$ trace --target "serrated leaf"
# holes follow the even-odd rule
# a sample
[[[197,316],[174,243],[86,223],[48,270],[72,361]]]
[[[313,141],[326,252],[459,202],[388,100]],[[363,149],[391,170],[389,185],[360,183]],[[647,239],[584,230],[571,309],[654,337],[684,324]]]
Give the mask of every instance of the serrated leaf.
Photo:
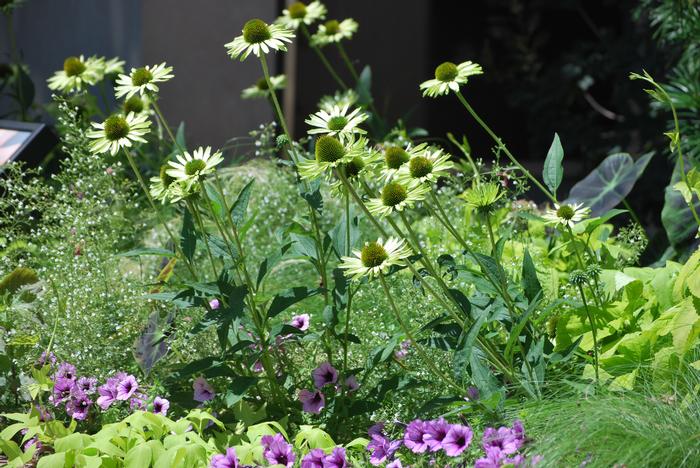
[[[252,189],[255,179],[251,179],[240,191],[236,200],[230,209],[233,223],[239,228],[244,221],[252,191]]]

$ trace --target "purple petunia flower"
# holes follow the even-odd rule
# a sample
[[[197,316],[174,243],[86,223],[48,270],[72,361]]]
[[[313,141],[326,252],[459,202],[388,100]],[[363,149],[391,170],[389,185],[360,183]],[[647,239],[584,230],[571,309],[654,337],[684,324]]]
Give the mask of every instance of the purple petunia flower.
[[[97,399],[97,403],[102,410],[107,410],[112,403],[117,400],[117,393],[116,382],[113,381],[113,379],[108,379],[106,383],[98,388],[98,394],[100,395]]]
[[[218,454],[213,456],[210,462],[209,468],[239,468],[239,463],[235,449],[235,448],[229,446],[224,454]]]
[[[194,393],[193,400],[200,402],[205,402],[213,399],[215,395],[215,392],[213,388],[207,381],[204,377],[199,377],[194,381],[193,386]]]
[[[338,372],[329,362],[325,362],[320,364],[316,369],[312,371],[312,375],[314,382],[315,386],[320,389],[329,384],[335,384],[338,379]]]
[[[166,416],[169,408],[170,404],[169,400],[156,396],[153,402],[153,413],[163,415],[161,416]]]
[[[67,378],[65,379],[75,380],[76,376],[76,368],[71,364],[66,362],[62,362],[59,366],[54,376],[54,380],[61,378]]]
[[[95,393],[97,383],[97,379],[93,377],[80,377],[76,383],[76,387],[83,391],[85,393],[89,395]]]
[[[469,445],[473,437],[472,429],[467,426],[456,424],[451,426],[450,430],[442,441],[442,447],[447,455],[454,457],[460,455]]]
[[[359,384],[355,375],[350,375],[350,376],[346,378],[344,383],[347,388],[349,393],[353,392],[359,389]]]
[[[324,460],[326,456],[325,452],[321,449],[316,448],[312,450],[304,456],[301,462],[301,468],[323,468],[324,464]]]
[[[92,402],[82,390],[74,388],[73,392],[71,394],[71,398],[66,406],[66,413],[74,419],[77,420],[83,420],[87,418],[89,408]]]
[[[133,375],[127,375],[117,383],[116,387],[117,391],[117,395],[116,399],[124,401],[129,399],[134,393],[138,388],[138,383],[136,379]]]
[[[302,331],[306,331],[309,327],[310,323],[310,318],[309,314],[301,314],[294,316],[291,320],[290,325]]]
[[[417,419],[407,425],[404,435],[404,445],[415,453],[424,453],[428,448],[428,444],[425,438],[427,430],[427,425],[424,421]]]
[[[212,310],[216,310],[219,309],[220,305],[220,301],[217,299],[215,298],[209,301],[209,306]]]
[[[480,458],[475,461],[474,468],[500,468],[502,459],[503,458],[501,450],[497,447],[489,447],[485,449],[485,457]]]
[[[426,422],[426,427],[425,429],[426,433],[424,438],[431,452],[437,451],[443,448],[442,443],[452,426],[443,418],[439,418],[441,419]]]
[[[398,459],[391,462],[386,465],[386,468],[403,468],[403,464],[402,466],[400,459],[399,461]]]
[[[146,399],[147,399],[146,395],[139,393],[135,393],[129,401],[130,410],[134,411],[138,410],[141,411],[145,411],[147,407]]]
[[[49,351],[48,356],[45,350],[40,356],[38,359],[36,364],[39,366],[43,366],[47,364],[48,364],[52,367],[56,365],[57,359],[54,353]]]
[[[323,464],[323,468],[346,468],[349,466],[346,459],[346,452],[345,448],[341,447],[335,447],[332,452],[332,453],[325,457]]]
[[[377,422],[369,428],[367,432],[370,437],[374,435],[382,435],[385,426],[384,422]]]
[[[474,386],[471,386],[467,388],[467,395],[466,399],[469,401],[477,401],[479,398],[480,394],[478,388]]]
[[[325,398],[323,394],[318,390],[312,392],[303,388],[299,393],[299,399],[302,404],[303,411],[314,414],[319,414],[325,405]]]
[[[485,451],[490,447],[495,447],[497,448],[506,455],[516,453],[523,443],[525,441],[519,436],[520,432],[516,432],[506,427],[501,427],[497,429],[493,428],[486,428],[483,435],[482,442],[482,446]]]
[[[64,377],[58,377],[54,383],[53,393],[51,398],[51,402],[56,406],[60,405],[68,400],[75,386],[75,382],[71,379]]]
[[[296,458],[290,443],[289,445],[280,433],[273,436],[266,435],[261,438],[261,442],[264,448],[263,454],[268,462],[273,465],[278,464],[282,465],[288,468],[293,466]]]
[[[367,450],[370,451],[370,464],[377,466],[388,460],[392,459],[395,453],[400,447],[402,443],[400,440],[392,441],[381,435],[375,434],[371,436],[372,440],[367,444]]]

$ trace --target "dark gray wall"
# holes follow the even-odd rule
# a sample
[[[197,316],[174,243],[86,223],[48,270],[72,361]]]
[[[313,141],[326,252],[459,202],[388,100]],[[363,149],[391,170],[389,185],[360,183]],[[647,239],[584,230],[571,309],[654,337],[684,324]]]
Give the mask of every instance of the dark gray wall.
[[[276,0],[28,0],[15,13],[14,19],[17,42],[37,88],[37,102],[48,102],[50,93],[45,80],[62,66],[64,58],[71,55],[90,55],[119,56],[127,61],[127,67],[167,62],[174,67],[175,79],[162,86],[161,106],[172,126],[185,120],[189,144],[220,146],[231,137],[245,135],[258,124],[272,120],[272,113],[266,102],[241,101],[240,90],[256,81],[261,74],[259,62],[253,57],[242,63],[230,61],[223,45],[239,34],[244,22],[253,16],[271,20],[276,16]],[[5,22],[0,21],[0,52],[5,61],[9,55]],[[274,59],[270,63],[274,70]]]

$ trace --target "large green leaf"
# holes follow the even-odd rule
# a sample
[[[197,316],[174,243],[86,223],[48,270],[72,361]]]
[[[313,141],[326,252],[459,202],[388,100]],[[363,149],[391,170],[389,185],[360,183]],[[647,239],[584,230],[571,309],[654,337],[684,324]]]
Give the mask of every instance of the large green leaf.
[[[603,162],[583,179],[574,185],[571,189],[567,203],[582,203],[591,209],[591,216],[596,217],[602,215],[617,206],[631,191],[648,164],[653,154],[648,152],[636,161],[627,153],[617,153],[608,156]]]
[[[268,310],[268,317],[274,317],[292,305],[304,299],[318,294],[322,292],[323,288],[316,288],[312,289],[302,286],[300,287],[294,287],[276,295],[273,299]]]
[[[665,201],[661,216],[661,220],[669,240],[671,244],[675,246],[683,243],[690,238],[694,236],[698,228],[697,224],[694,219],[692,212],[681,191],[673,187],[681,181],[680,163],[677,160],[669,185],[665,189]],[[700,201],[697,197],[693,197],[693,201],[696,212],[700,213]],[[692,170],[692,166],[687,158],[684,158],[684,167],[686,171]]]
[[[555,195],[563,177],[563,170],[562,161],[564,156],[564,152],[558,134],[555,133],[553,140],[546,157],[543,169],[543,179],[545,183]]]
[[[196,233],[193,218],[188,210],[184,212],[183,220],[183,224],[181,232],[181,238],[180,243],[184,256],[191,261],[194,255],[196,246]]]
[[[533,302],[538,295],[542,292],[542,287],[539,281],[534,263],[531,257],[528,249],[525,249],[522,268],[522,284],[525,295],[530,302]]]
[[[250,198],[252,191],[252,187],[256,179],[251,179],[243,188],[231,208],[231,216],[233,221],[236,226],[240,227],[244,220]]]

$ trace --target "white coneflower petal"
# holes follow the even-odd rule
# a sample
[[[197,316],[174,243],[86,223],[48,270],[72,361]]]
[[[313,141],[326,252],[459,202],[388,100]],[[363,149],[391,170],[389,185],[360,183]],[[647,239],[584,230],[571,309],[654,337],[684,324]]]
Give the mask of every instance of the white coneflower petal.
[[[590,210],[588,207],[584,207],[582,203],[570,205],[571,204],[562,204],[554,203],[554,209],[548,209],[543,216],[547,224],[552,224],[571,227],[572,228],[577,223],[588,217]]]
[[[245,89],[241,92],[241,97],[244,99],[265,99],[271,96],[271,92],[269,86],[264,77],[255,82],[257,83]],[[273,90],[283,90],[286,86],[286,77],[283,73],[282,75],[272,76],[270,78],[270,82]]]
[[[321,110],[328,112],[331,112],[336,107],[354,106],[358,101],[360,96],[353,89],[349,89],[345,91],[336,91],[334,95],[323,96],[319,102],[317,107]]]
[[[285,42],[289,43],[295,36],[293,31],[279,24],[274,24],[270,25],[259,19],[251,19],[243,25],[242,34],[229,43],[225,44],[230,57],[234,59],[238,58],[242,61],[246,59],[251,53],[258,57],[268,53],[272,50],[276,50],[287,51]]]
[[[335,106],[328,112],[323,110],[311,115],[304,121],[313,128],[307,131],[308,135],[321,134],[326,134],[330,136],[337,136],[342,142],[351,139],[354,134],[364,134],[367,132],[357,126],[365,121],[369,116],[357,107],[348,114],[349,104],[342,107]]]
[[[47,80],[48,86],[51,90],[58,91],[65,93],[82,90],[89,86],[94,85],[103,78],[104,58],[91,57],[87,59],[82,55],[78,57],[72,56],[65,59],[63,69],[56,72]]]
[[[339,267],[345,270],[345,275],[353,279],[358,280],[364,277],[372,278],[380,275],[386,273],[392,265],[401,265],[410,256],[412,252],[403,239],[394,238],[390,238],[384,243],[381,238],[374,242],[367,242],[361,250],[353,250],[353,256],[342,257]]]
[[[396,176],[396,180],[406,183],[413,181],[424,183],[430,183],[434,182],[440,177],[446,176],[454,166],[450,159],[450,155],[441,149],[432,148],[428,148],[421,152],[414,151],[411,155],[409,161],[401,166],[397,172]]]
[[[317,33],[311,37],[311,44],[315,46],[324,46],[333,43],[337,43],[345,39],[351,39],[355,32],[357,32],[359,26],[357,22],[350,18],[348,18],[340,22],[337,20],[329,20],[319,26]]]
[[[116,82],[115,93],[116,97],[120,98],[124,97],[129,98],[137,93],[143,96],[159,92],[158,83],[166,82],[175,76],[172,73],[173,68],[166,65],[166,63],[162,63],[154,66],[147,66],[139,68],[132,68],[129,75],[123,74],[119,75]]]
[[[424,199],[430,188],[423,184],[413,183],[409,184],[405,184],[398,182],[389,182],[383,188],[380,197],[370,199],[366,205],[368,209],[372,214],[383,217],[387,216],[395,212],[401,212],[407,207],[413,207],[415,203]]]
[[[176,155],[177,161],[168,161],[170,168],[166,170],[166,174],[173,178],[178,182],[183,183],[188,190],[204,176],[214,172],[216,166],[223,162],[223,157],[221,151],[211,152],[211,147],[199,147],[191,153],[186,151],[181,154]]]
[[[438,66],[435,71],[435,78],[424,82],[420,85],[420,89],[423,90],[423,96],[435,97],[447,94],[451,91],[457,92],[460,88],[460,86],[467,83],[469,77],[474,75],[483,74],[483,68],[478,64],[468,61],[457,65],[451,62],[445,62]]]
[[[301,177],[305,179],[311,179],[316,178],[343,164],[347,164],[357,157],[366,155],[368,153],[367,146],[367,140],[362,136],[357,141],[351,140],[343,142],[333,136],[323,135],[317,139],[315,147],[315,159],[306,159],[298,163],[298,170]]]
[[[109,117],[102,123],[92,123],[93,129],[87,132],[87,137],[95,140],[91,143],[91,150],[98,154],[109,151],[113,155],[117,153],[122,147],[131,147],[134,142],[146,142],[143,136],[147,134],[151,123],[146,114],[135,114],[132,112],[125,116],[118,114],[113,115]]]

